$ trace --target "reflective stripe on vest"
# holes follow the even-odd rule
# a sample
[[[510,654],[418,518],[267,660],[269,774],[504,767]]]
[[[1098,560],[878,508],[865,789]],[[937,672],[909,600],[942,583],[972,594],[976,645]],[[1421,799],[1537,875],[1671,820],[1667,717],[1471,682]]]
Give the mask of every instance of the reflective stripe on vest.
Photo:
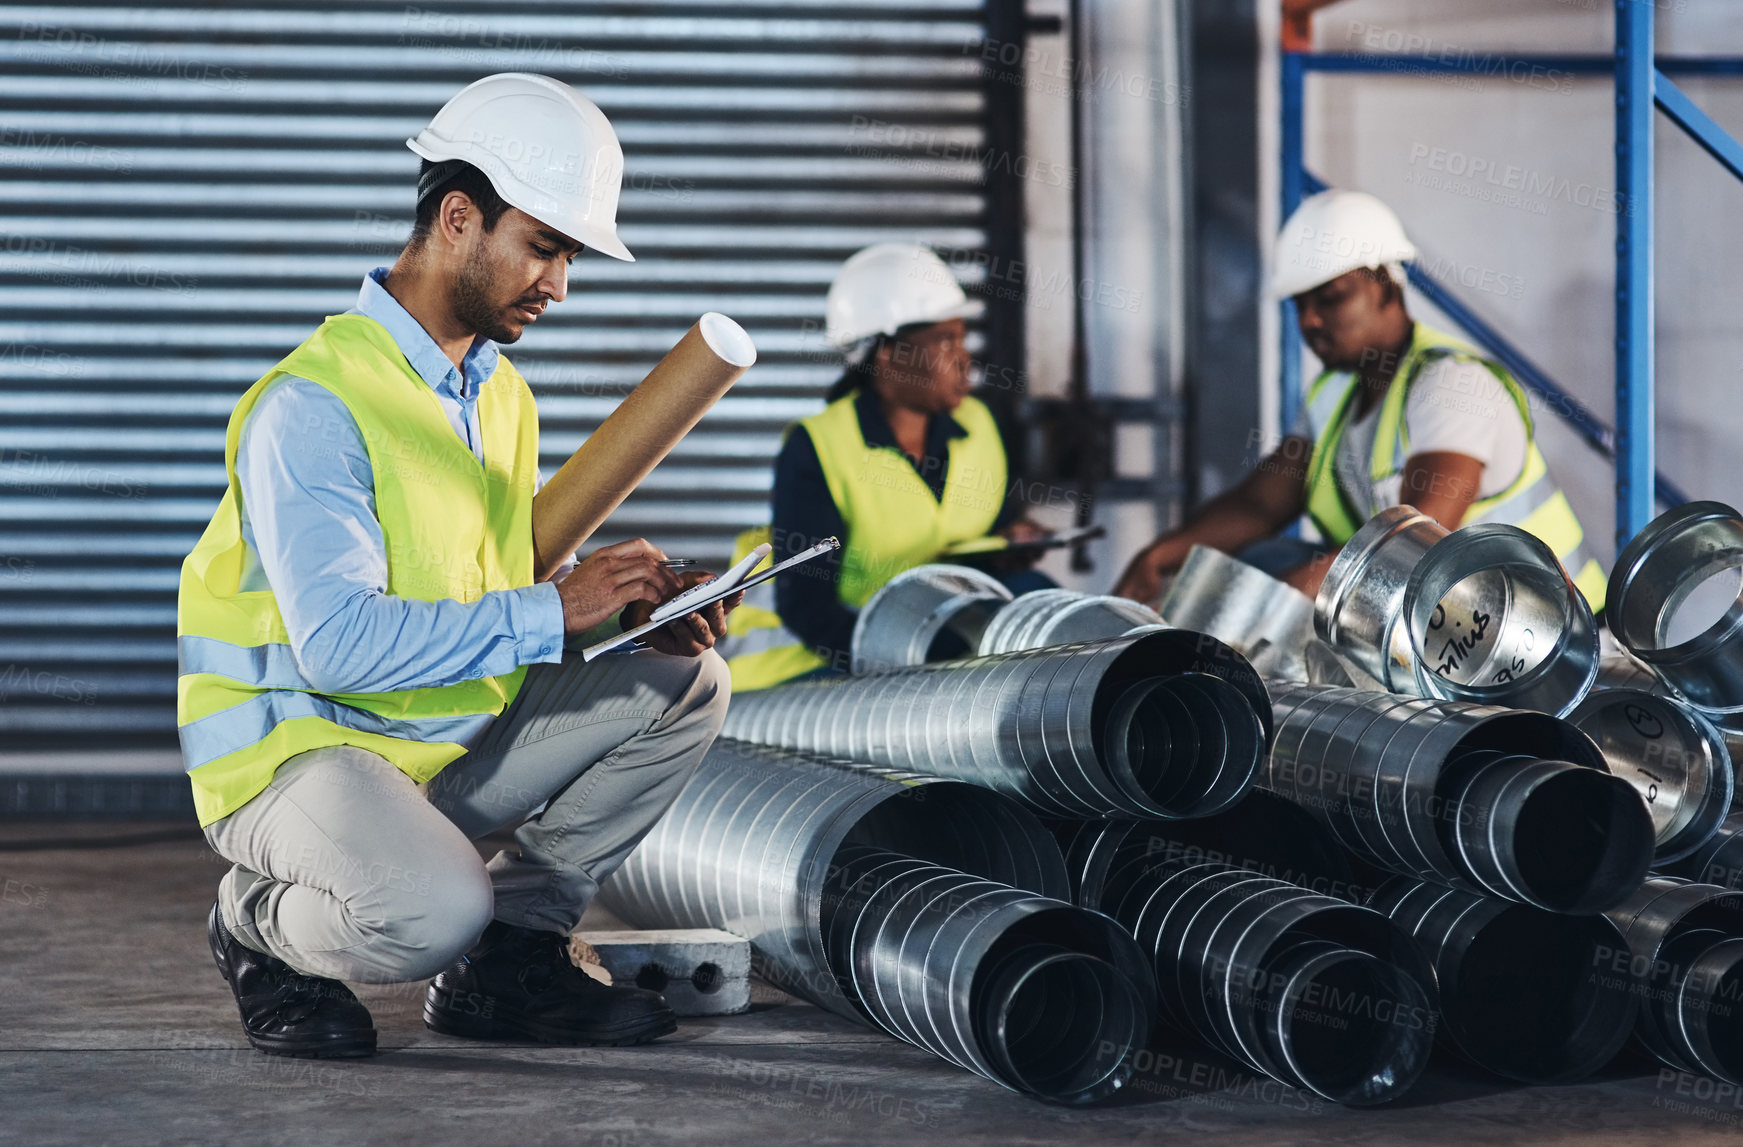
[[[1501,396],[1513,402],[1525,424],[1528,442],[1525,463],[1520,474],[1501,492],[1472,503],[1463,524],[1485,521],[1515,525],[1542,539],[1556,554],[1594,610],[1603,608],[1605,584],[1603,568],[1584,547],[1584,530],[1537,446],[1529,405],[1522,387],[1498,364],[1486,359],[1462,340],[1417,323],[1408,349],[1381,403],[1368,473],[1374,485],[1401,474],[1411,450],[1405,415],[1409,388],[1427,364],[1449,357],[1480,364],[1496,379]],[[1336,545],[1346,543],[1368,518],[1337,481],[1336,454],[1352,418],[1359,381],[1351,372],[1322,372],[1309,389],[1306,408],[1314,443],[1308,470],[1308,513],[1323,536]]]
[[[226,443],[227,490],[195,549],[183,563],[178,608],[178,726],[200,821],[204,826],[229,814],[266,787],[279,764],[302,751],[343,744],[376,751],[420,783],[466,751],[458,739],[512,702],[526,671],[421,689],[369,694],[322,694],[299,663],[272,592],[239,590],[247,553],[241,536],[236,456],[242,424],[266,388],[288,374],[322,385],[345,403],[363,439],[373,472],[373,496],[387,557],[387,593],[410,599],[476,601],[485,593],[532,584],[531,501],[536,482],[537,416],[529,389],[504,357],[480,390],[478,412],[484,443],[483,464],[454,432],[435,394],[410,366],[384,327],[360,314],[331,317],[242,397],[231,416]],[[323,677],[344,676],[344,666],[325,666]]]
[[[861,432],[853,393],[800,422],[811,438],[833,501],[846,524],[838,599],[857,610],[887,581],[906,570],[933,560],[946,546],[988,534],[1004,503],[1009,476],[1002,441],[990,411],[977,399],[968,397],[952,416],[969,433],[951,440],[943,498],[937,498],[906,456],[893,447],[868,447]],[[763,689],[828,664],[781,623],[773,605],[773,582],[769,582],[766,600],[747,599],[731,616],[725,648],[735,690]],[[766,527],[740,535],[735,561],[770,536]]]

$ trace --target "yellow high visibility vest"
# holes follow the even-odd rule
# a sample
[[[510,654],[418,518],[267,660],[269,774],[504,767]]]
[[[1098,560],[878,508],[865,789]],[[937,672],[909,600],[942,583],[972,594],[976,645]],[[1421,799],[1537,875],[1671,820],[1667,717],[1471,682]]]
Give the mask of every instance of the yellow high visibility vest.
[[[869,447],[860,431],[854,393],[833,402],[820,413],[802,420],[815,448],[829,492],[846,525],[838,600],[856,610],[896,574],[934,560],[949,545],[988,534],[1004,503],[1008,481],[1007,461],[995,419],[983,403],[969,396],[952,415],[968,434],[951,440],[943,498],[937,498],[906,456],[894,447]],[[735,691],[765,688],[826,665],[825,659],[785,628],[774,608],[773,581],[750,590],[745,602],[730,615],[725,649]],[[735,561],[769,538],[768,526],[740,535]]]
[[[1603,567],[1585,548],[1583,528],[1536,443],[1528,401],[1520,384],[1502,367],[1457,338],[1417,322],[1410,345],[1381,403],[1370,465],[1371,480],[1377,483],[1401,473],[1412,450],[1405,415],[1409,388],[1427,364],[1449,357],[1482,365],[1497,380],[1499,392],[1516,405],[1528,434],[1527,458],[1519,475],[1502,492],[1471,504],[1462,524],[1484,521],[1516,525],[1543,540],[1557,556],[1594,611],[1604,606],[1607,576]],[[1352,504],[1337,480],[1335,465],[1338,448],[1351,420],[1360,381],[1354,373],[1325,371],[1311,384],[1305,405],[1315,441],[1308,469],[1307,512],[1323,537],[1337,546],[1347,542],[1368,518]]]
[[[407,362],[385,328],[367,316],[334,315],[244,394],[230,417],[226,442],[227,491],[196,547],[182,565],[178,606],[178,729],[201,825],[223,818],[263,790],[284,760],[311,749],[346,744],[378,753],[420,783],[467,751],[452,738],[482,715],[500,714],[516,695],[526,670],[437,687],[368,694],[324,694],[313,687],[298,664],[273,592],[240,590],[244,561],[236,455],[243,422],[270,383],[288,374],[316,382],[344,401],[360,431],[373,469],[375,511],[385,542],[388,572],[386,593],[410,599],[476,601],[486,592],[533,584],[531,505],[537,474],[537,413],[529,388],[504,357],[480,391],[478,411],[484,442],[484,463],[455,435],[435,393]]]

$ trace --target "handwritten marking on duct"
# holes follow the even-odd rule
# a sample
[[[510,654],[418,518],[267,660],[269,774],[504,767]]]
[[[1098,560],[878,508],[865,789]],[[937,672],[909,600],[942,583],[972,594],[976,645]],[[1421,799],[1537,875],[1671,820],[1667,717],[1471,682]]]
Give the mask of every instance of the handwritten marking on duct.
[[[1468,632],[1448,635],[1439,656],[1441,660],[1435,669],[1436,673],[1446,676],[1456,672],[1464,660],[1480,645],[1488,630],[1492,616],[1474,608],[1471,612],[1471,628]],[[1430,631],[1441,630],[1446,626],[1448,615],[1444,605],[1438,605],[1429,624]],[[1464,630],[1464,622],[1455,620],[1452,625],[1455,629]]]

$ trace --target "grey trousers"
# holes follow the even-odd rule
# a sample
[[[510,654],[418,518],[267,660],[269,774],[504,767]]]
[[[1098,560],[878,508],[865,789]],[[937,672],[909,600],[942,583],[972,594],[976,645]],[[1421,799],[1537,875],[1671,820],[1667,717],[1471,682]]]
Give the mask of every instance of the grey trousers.
[[[224,919],[238,940],[307,974],[358,982],[387,983],[429,978],[470,949],[491,919],[546,931],[571,932],[595,893],[669,806],[719,731],[731,691],[725,662],[712,651],[689,659],[646,651],[583,662],[578,654],[530,668],[516,701],[492,724],[481,743],[422,788],[378,754],[347,746],[308,751],[283,763],[266,790],[204,831],[212,848],[235,865],[220,882],[219,900]],[[518,822],[514,846],[483,862],[470,840]]]

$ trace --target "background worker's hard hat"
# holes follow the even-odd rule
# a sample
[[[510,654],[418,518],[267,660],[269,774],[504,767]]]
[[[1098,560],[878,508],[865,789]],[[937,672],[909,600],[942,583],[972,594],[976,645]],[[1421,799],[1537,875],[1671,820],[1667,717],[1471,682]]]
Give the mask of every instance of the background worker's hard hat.
[[[452,97],[407,147],[432,163],[459,159],[481,170],[504,201],[585,246],[626,262],[634,258],[618,237],[615,219],[623,172],[623,153],[609,120],[595,104],[569,86],[546,76],[527,73],[502,73],[481,78]]]
[[[1363,192],[1333,189],[1313,195],[1302,202],[1281,229],[1276,246],[1272,290],[1277,298],[1288,298],[1316,288],[1352,270],[1385,266],[1414,260],[1418,255],[1397,215],[1380,199]]]
[[[975,310],[942,258],[926,247],[910,244],[888,243],[869,246],[847,259],[828,291],[826,303],[826,337],[830,343],[845,350],[874,335],[893,335],[899,328],[913,324],[939,322],[972,314]]]

